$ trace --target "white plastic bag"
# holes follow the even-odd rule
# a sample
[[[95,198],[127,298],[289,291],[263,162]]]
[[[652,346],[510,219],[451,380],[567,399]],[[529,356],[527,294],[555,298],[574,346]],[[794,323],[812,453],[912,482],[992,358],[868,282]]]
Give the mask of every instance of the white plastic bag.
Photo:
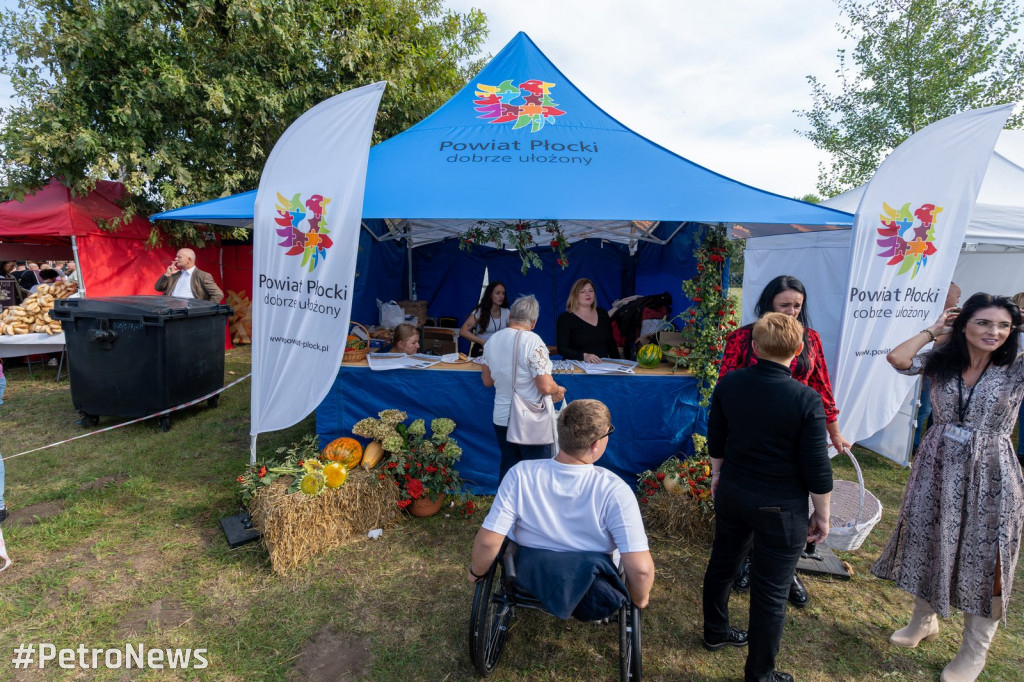
[[[379,310],[380,320],[379,325],[384,328],[392,329],[405,321],[405,312],[395,301],[383,302],[377,298],[376,302]]]

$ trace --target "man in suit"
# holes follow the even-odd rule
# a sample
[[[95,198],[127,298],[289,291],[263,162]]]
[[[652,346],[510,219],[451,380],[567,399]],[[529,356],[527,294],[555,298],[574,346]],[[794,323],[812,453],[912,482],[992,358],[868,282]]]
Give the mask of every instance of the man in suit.
[[[187,248],[183,248],[178,251],[174,260],[155,284],[155,289],[165,295],[183,298],[193,298],[215,302],[220,302],[223,297],[223,292],[216,284],[211,274],[198,269],[195,265],[195,252]]]
[[[712,492],[715,502],[715,535],[703,587],[704,647],[713,652],[726,646],[749,646],[745,669],[746,682],[790,682],[794,677],[774,669],[785,622],[786,604],[795,567],[806,541],[820,542],[828,536],[832,482],[831,466],[827,453],[824,409],[819,393],[791,378],[790,364],[803,348],[803,328],[795,318],[779,313],[767,313],[753,326],[753,347],[760,361],[756,365],[731,372],[718,381],[710,406],[707,443],[712,464]],[[728,604],[732,583],[752,542],[753,548],[748,632],[729,626]],[[814,511],[808,520],[807,495],[812,499]]]

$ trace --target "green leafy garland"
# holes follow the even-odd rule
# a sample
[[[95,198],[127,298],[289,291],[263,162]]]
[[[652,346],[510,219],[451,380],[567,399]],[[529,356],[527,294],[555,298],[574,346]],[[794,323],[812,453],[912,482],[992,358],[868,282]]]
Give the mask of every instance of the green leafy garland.
[[[459,246],[460,250],[471,251],[474,245],[491,243],[499,247],[514,247],[520,256],[522,263],[521,273],[525,275],[531,266],[542,270],[542,261],[536,252],[531,249],[543,239],[547,239],[552,250],[558,254],[557,264],[564,269],[570,263],[564,252],[568,245],[568,241],[557,220],[537,221],[518,221],[511,223],[500,221],[480,220],[477,224],[461,234]]]
[[[737,327],[737,301],[723,286],[725,265],[728,259],[739,251],[738,243],[728,240],[725,226],[720,224],[716,226],[705,226],[705,232],[701,244],[694,253],[697,260],[697,275],[682,284],[683,291],[695,304],[681,315],[685,333],[691,333],[695,343],[688,358],[689,371],[696,378],[700,394],[700,405],[706,407],[710,402],[711,396],[717,381],[726,336]]]

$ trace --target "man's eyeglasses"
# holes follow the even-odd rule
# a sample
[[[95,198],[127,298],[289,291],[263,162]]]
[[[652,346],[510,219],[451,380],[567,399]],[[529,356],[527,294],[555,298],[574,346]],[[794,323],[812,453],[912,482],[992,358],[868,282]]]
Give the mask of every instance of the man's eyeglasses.
[[[970,322],[982,328],[987,329],[994,326],[998,331],[1008,331],[1012,328],[1012,324],[1008,322],[994,322],[982,319],[972,320]]]
[[[613,433],[615,429],[614,425],[609,425],[609,430],[602,436],[598,439],[596,440],[600,440],[607,437],[610,437]]]

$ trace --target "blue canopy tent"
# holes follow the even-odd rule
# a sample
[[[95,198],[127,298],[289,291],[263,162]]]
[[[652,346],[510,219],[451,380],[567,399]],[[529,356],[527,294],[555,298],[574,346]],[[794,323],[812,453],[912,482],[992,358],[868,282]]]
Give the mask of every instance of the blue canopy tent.
[[[678,297],[680,276],[662,276],[666,265],[685,265],[692,251],[686,223],[724,223],[735,238],[852,227],[852,215],[759,190],[703,168],[633,132],[601,110],[554,66],[525,33],[519,32],[474,79],[426,120],[371,148],[363,210],[364,227],[378,245],[402,241],[412,252],[401,274],[368,264],[356,284],[355,319],[374,320],[373,298],[405,298],[415,281],[419,298],[429,300],[431,313],[464,316],[476,302],[480,287],[461,285],[482,280],[483,267],[507,275],[510,294],[552,289],[552,296],[541,295],[542,304],[561,308],[575,275],[597,278],[601,303],[635,292],[630,262],[607,270],[602,263],[577,269],[576,241],[598,239],[650,265],[660,261],[662,273],[642,268],[640,293],[670,292]],[[558,220],[573,247],[569,253],[570,269],[552,283],[553,264],[519,277],[515,252],[477,247],[470,256],[460,253],[460,287],[451,286],[454,273],[431,273],[446,266],[429,264],[437,257],[449,263],[455,247],[425,249],[418,248],[457,236],[480,220]],[[153,218],[238,226],[251,225],[255,191],[156,214]],[[659,248],[678,239],[679,248],[658,255]],[[541,333],[553,332],[553,318],[544,317]],[[586,257],[600,253],[592,247]]]
[[[581,276],[593,279],[601,306],[625,295],[671,293],[678,313],[688,306],[679,286],[696,272],[693,255],[699,224],[725,224],[735,238],[795,232],[851,228],[853,215],[763,191],[703,168],[633,132],[601,110],[569,81],[524,33],[517,34],[470,83],[424,121],[370,149],[353,307],[353,320],[376,321],[375,299],[404,299],[412,290],[429,303],[429,314],[465,317],[477,302],[484,273],[506,285],[511,296],[534,292],[543,307],[536,331],[553,344],[555,323],[573,282]],[[436,372],[427,391],[403,371],[378,375],[363,368],[342,366],[334,390],[317,410],[317,430],[323,441],[345,434],[355,419],[372,413],[385,394],[392,405],[420,416],[437,413],[456,418],[464,454],[460,470],[478,492],[493,492],[495,482],[489,394],[464,372]],[[659,463],[688,444],[700,416],[693,380],[682,376],[664,381],[639,375],[625,384],[612,377],[559,377],[580,387],[571,394],[615,401],[621,409],[644,403],[646,408],[618,426],[632,449],[611,454],[604,464],[624,477]],[[570,244],[566,269],[555,263],[556,255],[547,245],[536,248],[544,267],[521,274],[519,254],[498,244],[460,252],[458,237],[480,220],[529,221],[557,219]],[[154,218],[228,225],[251,225],[255,191],[156,214]],[[344,400],[338,387],[347,380]]]

